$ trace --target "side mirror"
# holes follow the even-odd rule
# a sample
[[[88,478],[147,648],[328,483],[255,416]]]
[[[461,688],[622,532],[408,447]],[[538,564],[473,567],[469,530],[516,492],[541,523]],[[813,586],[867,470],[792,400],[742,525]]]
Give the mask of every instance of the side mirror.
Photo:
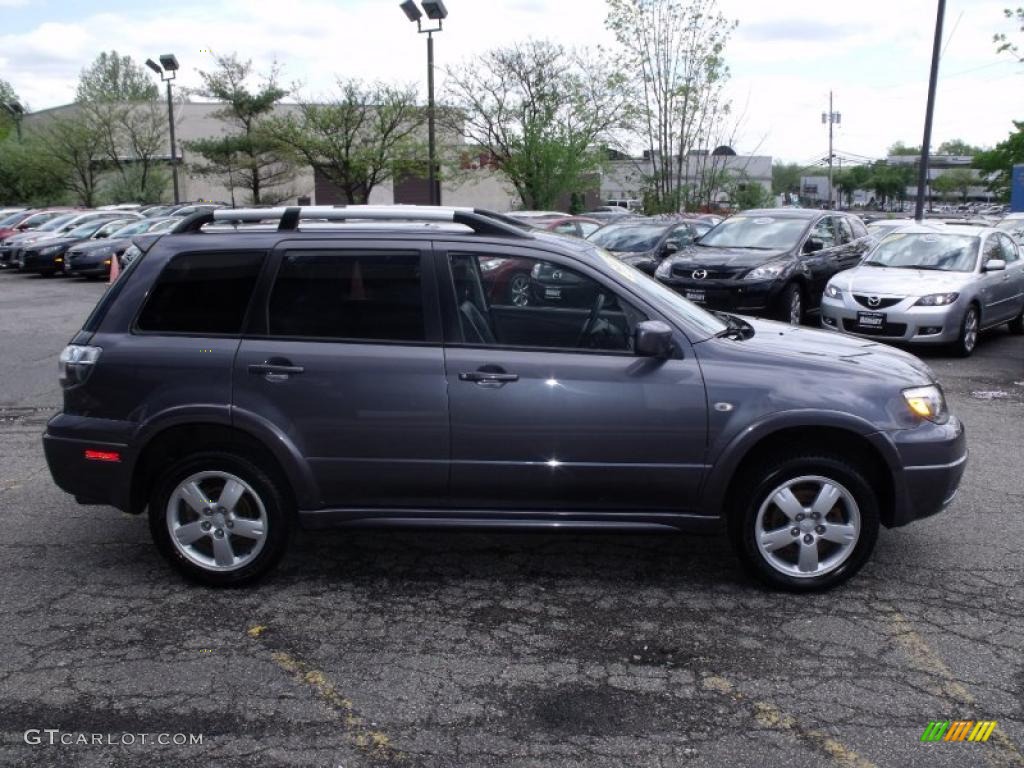
[[[662,255],[667,256],[677,253],[679,249],[679,245],[675,242],[666,242],[661,249]]]
[[[983,271],[987,272],[1002,271],[1006,269],[1006,262],[1001,259],[990,259],[984,264]]]
[[[672,354],[673,347],[671,327],[658,319],[639,322],[634,332],[634,351],[637,356],[647,357],[666,358]]]
[[[824,241],[813,237],[804,242],[803,253],[808,254],[823,250],[825,247]]]

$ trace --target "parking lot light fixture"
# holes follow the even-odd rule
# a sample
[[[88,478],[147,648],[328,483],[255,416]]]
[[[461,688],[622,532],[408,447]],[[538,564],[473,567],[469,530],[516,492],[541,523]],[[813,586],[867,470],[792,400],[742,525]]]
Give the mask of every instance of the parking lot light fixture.
[[[427,34],[428,81],[428,166],[429,204],[434,205],[441,205],[440,191],[437,185],[436,174],[435,104],[434,97],[434,59],[432,33],[443,31],[443,21],[447,16],[447,10],[442,0],[422,0],[422,13],[413,0],[406,0],[399,4],[409,21],[417,23],[418,33]],[[436,27],[424,29],[422,25],[424,11],[429,19],[438,23]]]
[[[160,75],[162,81],[166,82],[167,88],[167,96],[170,148],[173,185],[174,203],[179,203],[180,199],[173,111],[172,86],[172,80],[176,78],[176,73],[179,68],[178,60],[174,54],[164,54],[159,57],[160,65],[148,58],[145,63],[152,70]]]

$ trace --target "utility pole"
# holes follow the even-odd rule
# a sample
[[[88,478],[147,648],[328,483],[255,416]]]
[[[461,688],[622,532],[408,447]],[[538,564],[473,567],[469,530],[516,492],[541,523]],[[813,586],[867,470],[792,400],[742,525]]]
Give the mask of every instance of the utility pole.
[[[921,150],[915,211],[915,219],[919,221],[923,219],[926,189],[928,184],[929,154],[938,73],[942,41],[942,35],[945,7],[945,0],[938,0],[937,13],[933,46],[923,140]]]
[[[840,123],[841,119],[841,114],[833,110],[833,94],[830,90],[829,97],[829,109],[828,113],[822,113],[822,124],[828,123],[829,133],[829,150],[828,157],[829,179],[829,199],[828,206],[830,209],[834,208],[833,165],[834,156],[833,147],[833,126]]]

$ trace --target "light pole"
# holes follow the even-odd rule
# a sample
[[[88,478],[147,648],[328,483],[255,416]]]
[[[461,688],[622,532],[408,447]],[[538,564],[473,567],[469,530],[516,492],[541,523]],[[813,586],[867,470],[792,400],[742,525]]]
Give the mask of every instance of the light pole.
[[[20,103],[16,101],[11,101],[2,105],[6,111],[8,111],[12,117],[15,123],[17,139],[20,143],[22,140],[22,135],[21,122],[24,111],[24,109]]]
[[[833,160],[834,156],[833,149],[833,126],[840,123],[841,119],[841,114],[837,112],[833,111],[833,95],[831,90],[829,96],[829,113],[822,113],[822,124],[828,124],[829,128],[829,152],[828,156],[829,178],[829,197],[828,208],[833,209]]]
[[[938,71],[939,67],[945,6],[945,0],[938,0],[928,92],[924,131],[918,175],[918,183],[915,207],[915,220],[919,221],[923,219],[926,189],[928,183],[929,155]]]
[[[151,59],[146,59],[146,65],[160,76],[162,81],[166,82],[171,160],[173,184],[174,203],[179,203],[179,184],[177,168],[176,146],[173,111],[172,90],[172,81],[176,76],[179,65],[174,54],[164,54],[159,57],[160,63],[159,65]]]
[[[406,0],[399,5],[409,20],[417,24],[418,32],[427,34],[428,80],[428,169],[429,201],[431,205],[439,205],[441,201],[440,191],[436,179],[435,114],[434,89],[434,62],[432,34],[443,30],[443,20],[448,16],[446,8],[442,0],[421,0],[422,13],[413,0]],[[436,27],[427,29],[422,28],[422,18],[424,11],[430,20],[438,22]]]

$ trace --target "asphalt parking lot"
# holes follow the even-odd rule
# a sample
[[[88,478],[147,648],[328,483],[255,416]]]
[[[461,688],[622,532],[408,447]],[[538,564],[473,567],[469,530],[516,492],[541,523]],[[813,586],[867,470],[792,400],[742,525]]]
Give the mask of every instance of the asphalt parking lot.
[[[258,587],[219,592],[186,584],[156,555],[145,522],[107,508],[81,507],[51,483],[39,436],[60,399],[55,360],[105,285],[0,273],[0,323],[4,364],[0,378],[0,619],[0,765],[21,766],[772,766],[1024,766],[1024,338],[993,331],[968,362],[927,355],[969,432],[971,460],[961,492],[950,511],[900,530],[882,532],[874,558],[852,582],[825,595],[797,596],[767,592],[746,578],[724,539],[691,537],[316,532],[300,535],[282,566]],[[931,720],[996,720],[997,728],[987,743],[920,743],[921,732]],[[74,734],[135,735],[135,744],[25,743],[29,729]],[[201,745],[141,744],[138,734],[202,734]]]

